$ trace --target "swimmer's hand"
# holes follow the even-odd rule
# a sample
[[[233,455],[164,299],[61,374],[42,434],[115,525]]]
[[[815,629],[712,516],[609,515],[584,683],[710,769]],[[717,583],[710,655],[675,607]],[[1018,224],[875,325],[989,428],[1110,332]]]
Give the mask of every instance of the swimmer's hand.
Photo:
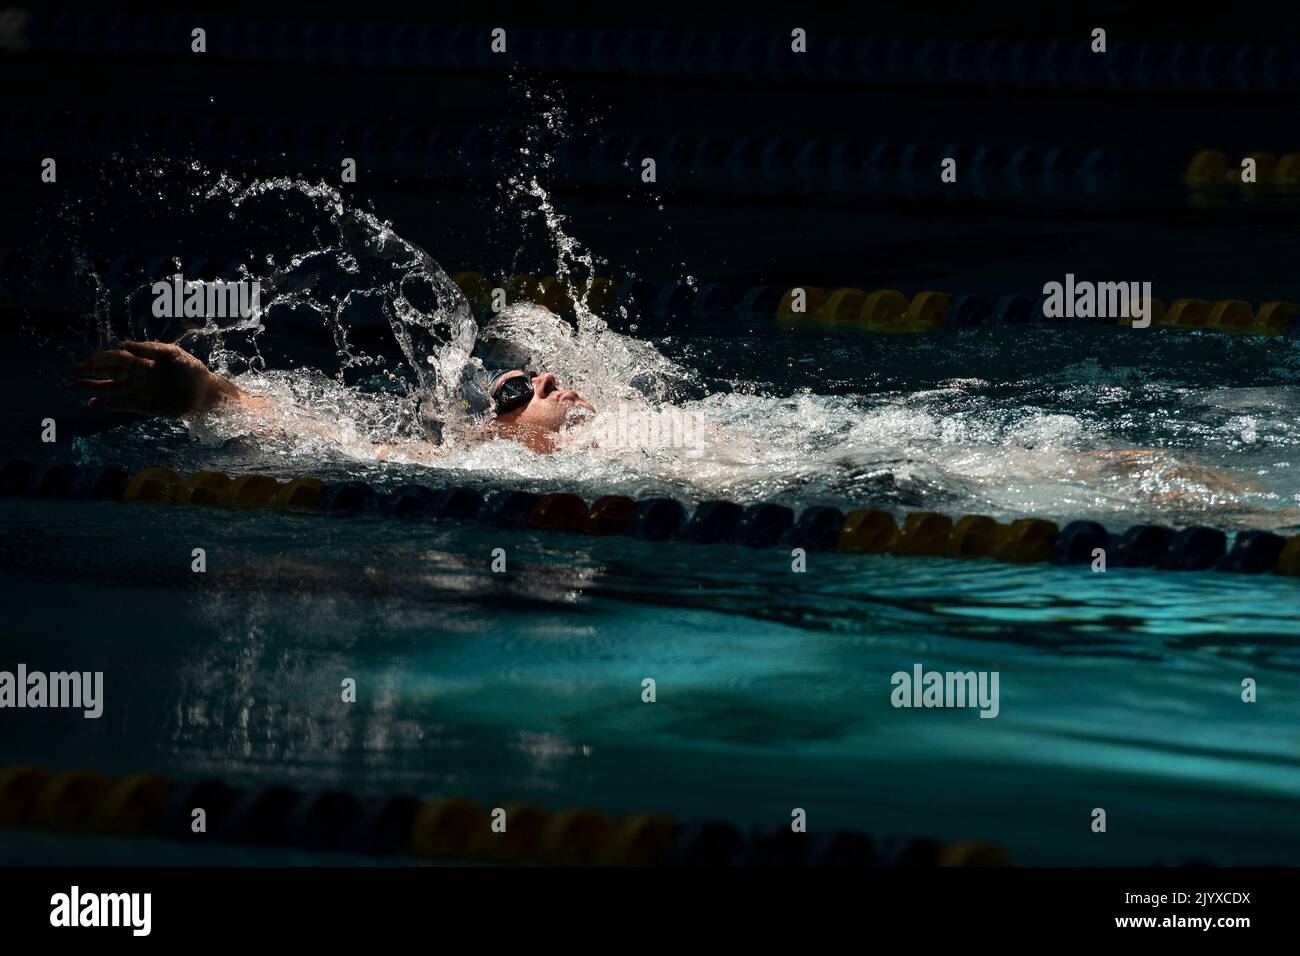
[[[118,349],[97,352],[75,368],[85,376],[74,383],[75,388],[95,392],[88,405],[110,411],[127,411],[174,418],[205,412],[224,402],[241,399],[244,395],[233,383],[209,371],[203,362],[173,344],[149,341],[139,342],[127,341]]]

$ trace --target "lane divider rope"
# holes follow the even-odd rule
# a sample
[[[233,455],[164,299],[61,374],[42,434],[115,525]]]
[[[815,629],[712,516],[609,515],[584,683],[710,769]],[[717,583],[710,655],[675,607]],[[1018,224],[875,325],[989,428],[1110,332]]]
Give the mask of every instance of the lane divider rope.
[[[774,318],[787,323],[804,323],[882,333],[913,333],[994,325],[1047,324],[1064,328],[1084,324],[1116,328],[1131,327],[1132,316],[1072,320],[1046,319],[1041,298],[1010,294],[995,298],[974,294],[953,295],[938,291],[921,291],[910,297],[895,288],[869,291],[858,288],[825,289],[813,286],[787,288],[760,286],[746,289],[718,282],[695,288],[679,283],[620,282],[602,277],[572,282],[563,277],[520,275],[499,282],[476,272],[463,272],[451,277],[480,316],[493,310],[492,290],[502,288],[510,301],[522,299],[540,304],[559,314],[573,314],[576,298],[597,314],[608,317],[630,304],[633,315],[664,320],[707,317],[730,313],[747,319]],[[1244,300],[1208,300],[1179,297],[1166,308],[1162,300],[1152,299],[1149,319],[1152,326],[1242,334],[1275,336],[1295,331],[1300,304],[1279,300],[1262,302],[1256,309]]]
[[[1272,153],[1264,151],[1243,154],[1235,164],[1229,164],[1227,157],[1222,151],[1211,149],[1203,149],[1196,152],[1189,162],[1184,175],[1184,182],[1196,188],[1205,188],[1218,185],[1234,185],[1248,187],[1275,187],[1290,191],[1300,186],[1300,153],[1287,153],[1279,159]],[[1255,183],[1246,183],[1242,181],[1243,163],[1247,159],[1255,161]]]
[[[816,552],[996,560],[1012,563],[1092,564],[1103,551],[1106,567],[1138,567],[1300,576],[1300,537],[1253,530],[1233,533],[1202,526],[1173,529],[1157,525],[1138,525],[1114,534],[1095,521],[1072,521],[1062,529],[1055,522],[1026,516],[1004,524],[987,515],[948,516],[933,512],[906,513],[901,524],[890,510],[809,506],[800,513],[780,504],[706,501],[691,509],[674,499],[662,497],[639,499],[609,494],[589,503],[577,494],[500,490],[487,497],[466,486],[436,489],[413,483],[382,492],[361,481],[326,482],[307,476],[284,481],[263,475],[230,476],[216,471],[198,471],[186,477],[169,468],[147,468],[132,472],[114,465],[84,470],[70,463],[39,464],[17,457],[0,465],[0,497],[97,500],[242,509],[269,508],[340,516],[382,515],[405,520],[475,521],[495,527],[599,535],[622,535],[650,541],[670,541],[761,548],[781,547]]]
[[[479,318],[486,318],[494,309],[494,289],[504,290],[506,302],[530,301],[571,317],[579,300],[596,315],[611,319],[625,314],[636,322],[648,323],[734,318],[752,321],[776,320],[792,328],[818,328],[886,333],[917,333],[994,326],[1040,324],[1058,328],[1076,328],[1082,325],[1129,329],[1132,318],[1049,319],[1043,315],[1042,295],[961,293],[926,290],[910,294],[894,289],[754,286],[728,282],[693,284],[593,277],[589,279],[521,274],[499,279],[473,270],[451,276]],[[1283,300],[1262,301],[1256,306],[1242,299],[1209,300],[1186,296],[1169,302],[1152,299],[1151,326],[1250,335],[1274,336],[1300,333],[1300,304]],[[30,263],[13,250],[0,249],[0,287],[10,285],[33,303],[52,287],[75,287],[81,281],[72,263],[51,252]],[[130,254],[117,257],[104,268],[103,281],[112,289],[137,287],[147,278],[175,270],[164,255],[147,260]],[[192,279],[202,275],[235,279],[241,274],[238,260],[200,260],[186,269]],[[297,329],[302,320],[290,311],[275,322],[277,328]]]
[[[1218,94],[1293,90],[1299,72],[1295,50],[1273,45],[1200,41],[1181,43],[1116,38],[1106,56],[1093,55],[1087,35],[1014,41],[968,37],[940,38],[895,34],[847,34],[816,40],[805,56],[791,56],[789,29],[731,31],[644,29],[610,29],[571,33],[540,28],[512,31],[508,55],[490,52],[490,22],[444,28],[399,21],[347,21],[283,15],[250,17],[212,14],[205,16],[211,56],[265,62],[372,65],[380,62],[404,68],[501,72],[522,65],[547,72],[648,77],[719,77],[788,83],[798,81],[1012,90],[1212,91]],[[177,16],[111,11],[45,12],[36,7],[20,21],[20,48],[130,57],[185,57],[190,51],[189,24]]]
[[[656,159],[657,183],[661,189],[767,195],[886,194],[890,197],[929,195],[956,202],[1001,197],[1053,196],[1063,203],[1084,195],[1095,201],[1110,201],[1147,179],[1144,167],[1126,168],[1114,151],[1065,145],[1033,146],[1018,144],[866,141],[828,137],[713,135],[627,130],[567,141],[557,147],[571,184],[615,188],[626,185],[629,171],[647,157]],[[482,124],[452,126],[382,121],[277,119],[273,122],[239,113],[192,116],[143,112],[128,115],[46,110],[0,114],[0,131],[18,147],[89,158],[153,145],[226,162],[267,141],[281,144],[287,158],[316,171],[320,158],[342,152],[355,158],[364,172],[418,177],[421,182],[471,188],[510,163],[529,142],[523,129]],[[943,158],[956,161],[962,178],[948,184],[941,179]]]
[[[462,796],[423,801],[408,795],[361,798],[340,790],[304,791],[285,785],[232,786],[216,778],[177,783],[157,774],[137,773],[113,779],[93,770],[56,771],[24,765],[0,768],[0,826],[125,837],[151,837],[196,844],[219,843],[378,855],[405,853],[422,858],[504,864],[587,866],[1002,866],[1013,865],[1001,847],[987,841],[965,840],[947,844],[922,836],[890,836],[878,843],[863,833],[840,829],[795,834],[789,826],[759,827],[747,833],[720,818],[680,822],[666,814],[638,813],[612,818],[589,806],[552,810],[527,802],[508,802],[490,809]],[[204,830],[196,834],[194,823],[197,809],[203,810]]]

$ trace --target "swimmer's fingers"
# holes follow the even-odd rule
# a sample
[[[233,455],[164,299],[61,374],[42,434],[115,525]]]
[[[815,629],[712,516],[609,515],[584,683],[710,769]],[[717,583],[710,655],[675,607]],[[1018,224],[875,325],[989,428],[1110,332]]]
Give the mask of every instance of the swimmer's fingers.
[[[82,379],[74,382],[74,387],[86,391],[92,391],[97,393],[88,400],[88,405],[102,411],[127,411],[138,412],[142,411],[135,386],[130,382],[110,380]]]
[[[104,411],[139,411],[138,406],[130,400],[122,398],[110,398],[96,395],[89,400],[88,405]]]
[[[126,368],[140,359],[130,353],[120,350],[113,350],[99,351],[90,355],[86,361],[75,366],[76,369],[86,371],[97,371],[115,368]]]
[[[122,343],[122,348],[95,352],[86,361],[75,366],[76,370],[102,378],[125,379],[128,374],[153,368],[156,362],[174,359],[184,352],[175,346],[163,343],[126,341]]]
[[[129,364],[137,360],[137,357],[122,349],[99,350],[91,354],[83,365],[121,366]]]
[[[124,391],[129,386],[127,382],[113,379],[90,379],[77,379],[72,387],[84,390],[91,390],[104,393]]]
[[[113,379],[119,381],[124,380],[143,367],[149,367],[153,364],[150,360],[142,358],[122,350],[111,350],[94,353],[83,363],[75,367],[77,371],[87,373],[88,377]]]
[[[177,346],[165,343],[149,341],[124,341],[121,347],[136,356],[148,359],[163,359],[175,357],[176,353],[183,351]]]

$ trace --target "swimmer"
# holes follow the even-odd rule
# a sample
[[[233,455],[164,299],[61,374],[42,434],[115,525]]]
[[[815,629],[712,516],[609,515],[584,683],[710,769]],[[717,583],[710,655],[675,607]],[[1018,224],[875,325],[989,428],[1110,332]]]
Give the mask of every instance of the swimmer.
[[[87,404],[101,410],[133,412],[150,416],[174,418],[201,415],[223,408],[255,413],[269,410],[270,399],[243,391],[231,381],[210,371],[203,362],[175,344],[152,341],[125,341],[119,349],[96,352],[75,368],[83,376],[74,383],[75,388],[94,393]],[[541,454],[554,449],[555,439],[575,409],[596,410],[573,389],[560,389],[554,373],[517,370],[494,370],[465,382],[463,405],[484,420],[485,431],[518,442]],[[380,445],[376,456],[383,461],[398,447],[406,457],[422,461],[437,455],[437,446],[418,442],[416,447]]]
[[[335,444],[341,442],[339,424],[312,410],[242,390],[177,345],[151,341],[127,341],[117,349],[98,352],[76,368],[84,375],[74,385],[93,394],[89,404],[96,408],[172,418],[198,418],[216,410],[262,437],[280,432],[294,438],[317,438]],[[1241,527],[1275,528],[1300,526],[1300,509],[1289,507],[1260,509],[1248,501],[1266,490],[1245,478],[1153,449],[1061,450],[1066,479],[1080,479],[1127,502],[1144,501],[1162,507],[1174,506]],[[594,413],[595,409],[573,389],[561,389],[554,373],[503,369],[471,374],[461,386],[461,401],[481,437],[512,440],[537,453],[550,453],[577,410]],[[761,468],[773,474],[790,467],[760,442],[741,442],[737,436],[715,434],[715,451],[706,465],[693,458],[680,458],[683,479],[701,485],[717,479],[723,492],[738,470]],[[432,464],[449,453],[445,446],[431,441],[376,442],[364,440],[358,453],[372,460]]]
[[[527,372],[520,370],[501,370],[486,373],[487,393],[491,396],[497,434],[515,440],[540,453],[554,449],[554,437],[561,431],[572,409],[581,408],[595,413],[594,407],[573,390],[559,389],[555,374],[547,372]]]

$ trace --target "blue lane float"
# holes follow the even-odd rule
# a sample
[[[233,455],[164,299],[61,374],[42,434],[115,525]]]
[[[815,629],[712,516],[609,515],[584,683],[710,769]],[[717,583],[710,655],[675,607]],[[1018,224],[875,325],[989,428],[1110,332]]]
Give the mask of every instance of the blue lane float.
[[[1226,532],[1205,526],[1175,529],[1154,525],[1138,525],[1114,534],[1095,521],[1072,521],[1062,528],[1037,517],[1002,523],[988,516],[968,515],[957,519],[931,512],[912,512],[900,523],[891,512],[875,509],[842,510],[833,506],[811,505],[798,513],[784,505],[764,501],[744,506],[729,501],[706,501],[690,509],[670,497],[637,500],[608,495],[589,505],[581,495],[559,492],[543,495],[517,490],[499,490],[486,499],[476,489],[461,487],[437,489],[412,483],[381,492],[360,481],[325,483],[305,477],[283,482],[262,475],[232,476],[207,470],[186,478],[168,468],[150,468],[131,473],[115,465],[84,470],[66,463],[37,464],[17,457],[0,464],[0,497],[91,500],[251,509],[264,508],[339,516],[372,516],[414,521],[475,521],[497,528],[627,536],[648,541],[765,548],[801,548],[805,551],[992,559],[1020,563],[1048,562],[1062,566],[1091,564],[1103,552],[1108,567],[1152,568],[1169,571],[1219,571],[1249,574],[1272,573],[1300,577],[1300,534],[1289,538],[1267,531]]]
[[[252,847],[388,855],[403,853],[452,861],[546,865],[816,867],[1010,865],[1010,860],[995,843],[966,840],[944,846],[927,837],[886,835],[880,853],[870,835],[846,829],[795,833],[787,826],[761,826],[747,833],[723,819],[677,819],[667,814],[642,812],[614,818],[590,807],[547,808],[528,803],[506,802],[497,806],[510,820],[509,832],[497,832],[486,807],[464,797],[445,796],[424,800],[405,793],[362,798],[342,790],[307,790],[276,783],[236,787],[214,778],[175,782],[154,774],[134,774],[114,780],[92,770],[51,771],[27,765],[0,767],[0,827],[37,827],[69,834],[94,833],[204,845],[223,843]]]
[[[755,82],[854,83],[912,87],[1008,90],[1132,90],[1165,93],[1196,91],[1241,94],[1291,89],[1300,75],[1297,52],[1283,47],[1245,43],[1129,41],[1113,36],[1105,57],[1094,56],[1087,42],[1049,38],[1013,41],[971,38],[920,38],[904,35],[814,35],[807,55],[791,56],[789,31],[646,30],[596,31],[568,34],[539,27],[512,30],[507,55],[494,55],[490,47],[490,22],[436,30],[425,24],[386,20],[351,22],[283,14],[253,21],[237,16],[208,15],[209,56],[292,63],[395,64],[423,70],[503,72],[522,65],[545,73],[616,74],[630,77],[731,79]],[[27,49],[180,58],[189,52],[188,28],[177,17],[143,12],[130,15],[114,11],[46,12],[35,8],[22,22],[22,42]]]

